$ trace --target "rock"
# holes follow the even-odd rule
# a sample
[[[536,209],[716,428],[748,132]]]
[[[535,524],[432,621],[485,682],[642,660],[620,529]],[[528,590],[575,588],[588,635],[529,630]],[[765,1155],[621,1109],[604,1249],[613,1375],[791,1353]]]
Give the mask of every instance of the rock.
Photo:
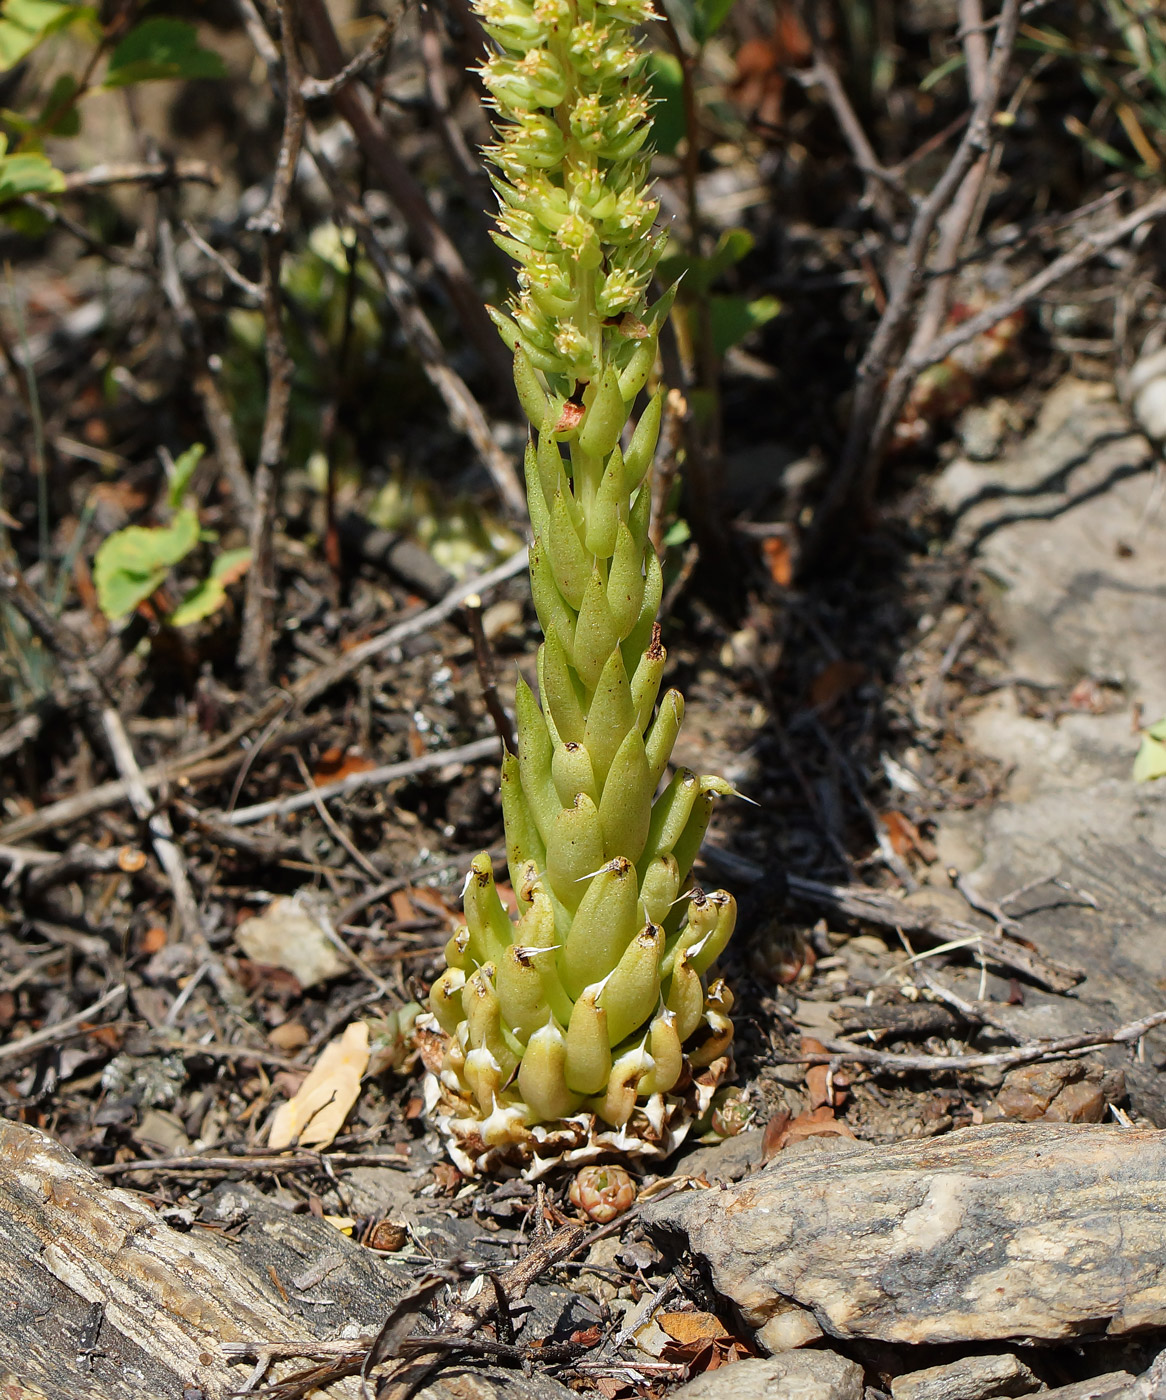
[[[712,1144],[698,1144],[691,1148],[683,1147],[669,1164],[670,1171],[698,1176],[703,1173],[711,1184],[736,1181],[762,1165],[763,1128],[750,1128],[734,1136]]]
[[[998,457],[1008,432],[1011,413],[1011,408],[1007,400],[994,399],[985,404],[974,404],[965,409],[960,416],[956,426],[957,437],[966,455],[974,461],[989,461]]]
[[[350,970],[350,965],[338,952],[322,923],[326,916],[322,912],[310,911],[299,897],[281,897],[272,900],[265,913],[245,920],[236,930],[235,940],[249,959],[256,963],[279,967],[292,973],[304,989],[339,976]]]
[[[1153,454],[1107,384],[1067,379],[1048,396],[1035,430],[1018,449],[990,467],[957,460],[942,473],[934,489],[937,502],[955,516],[954,541],[970,549],[985,579],[988,604],[1000,629],[1011,642],[1008,670],[1027,681],[1069,688],[1085,677],[1119,688],[1126,702],[1142,701],[1154,719],[1166,705],[1166,649],[1161,644],[1161,618],[1166,595],[1166,514],[1148,509],[1153,489]],[[1128,774],[1134,751],[1126,713],[1071,713],[1054,725],[1020,714],[1016,691],[1003,690],[990,697],[969,736],[980,750],[1018,768],[1010,781],[1009,795],[1026,797],[1044,790]]]
[[[1048,958],[1083,969],[1087,976],[1071,998],[1052,996],[1025,986],[1022,1005],[1000,1005],[994,1011],[1010,1031],[1025,1038],[1052,1037],[1122,1025],[1166,1007],[1163,984],[1162,926],[1166,921],[1166,785],[1110,781],[1077,793],[1071,802],[1052,792],[1023,803],[1000,804],[986,817],[982,839],[983,860],[967,881],[980,896],[995,901],[1029,882],[1055,876],[1064,883],[1036,886],[1008,911],[1022,916],[1021,930]],[[1166,1126],[1166,1078],[1159,1069],[1166,1057],[1166,1032],[1160,1029],[1146,1036],[1144,1058],[1116,1048],[1098,1053],[1109,1069],[1123,1069],[1132,1107],[1160,1126]]]
[[[748,1359],[704,1373],[672,1393],[669,1400],[863,1400],[863,1369],[855,1363],[831,1351],[806,1351],[761,1359]]]
[[[732,1187],[689,1193],[647,1206],[641,1221],[668,1253],[682,1236],[708,1264],[715,1287],[738,1306],[746,1323],[760,1329],[776,1317],[787,1336],[796,1337],[799,1313],[829,1336],[914,1344],[1030,1338],[1053,1340],[1093,1334],[1119,1336],[1166,1324],[1166,1281],[1161,1270],[1160,1219],[1166,1200],[1166,1137],[1152,1130],[1088,1125],[1006,1123],[958,1131],[943,1138],[873,1147],[848,1141],[808,1155],[778,1156],[765,1170]]]
[[[115,1188],[40,1130],[0,1119],[0,1375],[15,1374],[29,1398],[43,1393],[58,1400],[137,1400],[143,1396],[178,1396],[195,1389],[209,1400],[228,1400],[245,1382],[253,1361],[231,1355],[223,1345],[249,1339],[288,1343],[375,1335],[393,1304],[418,1278],[352,1241],[324,1220],[287,1209],[247,1184],[224,1184],[204,1200],[201,1221],[246,1224],[237,1234],[207,1228],[176,1229],[137,1192]],[[569,1400],[572,1392],[547,1375],[522,1376],[449,1370],[416,1394],[422,1400]],[[327,1389],[334,1400],[360,1400],[360,1379],[348,1376]],[[102,1306],[100,1336],[92,1354],[81,1349],[78,1339],[91,1329],[94,1303]],[[267,1380],[275,1382],[304,1367],[303,1358],[277,1360]],[[567,1315],[554,1309],[551,1326]],[[526,1295],[539,1308],[538,1290]]]
[[[1126,1400],[1127,1392],[1135,1383],[1135,1377],[1128,1372],[1118,1371],[1043,1392],[1040,1400],[1119,1400]]]
[[[1109,1103],[1119,1103],[1125,1096],[1124,1076],[1120,1070],[1108,1071],[1099,1063],[1068,1060],[1042,1064],[1025,1065],[1008,1073],[994,1104],[999,1116],[1029,1121],[1102,1122]]]
[[[968,1356],[954,1363],[926,1368],[897,1377],[891,1384],[892,1400],[990,1400],[994,1397],[1013,1397],[1044,1389],[1043,1382],[1018,1358],[1011,1354],[993,1356]]]
[[[1133,413],[1139,424],[1148,435],[1159,440],[1166,439],[1166,348],[1161,348],[1149,354],[1143,354],[1130,370],[1126,384],[1126,392],[1132,403]]]

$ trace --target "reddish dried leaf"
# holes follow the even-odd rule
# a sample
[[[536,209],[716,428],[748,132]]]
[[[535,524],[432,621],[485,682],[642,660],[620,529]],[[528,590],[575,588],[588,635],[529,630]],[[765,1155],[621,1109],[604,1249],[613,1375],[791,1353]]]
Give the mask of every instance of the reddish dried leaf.
[[[655,1322],[672,1339],[684,1345],[709,1342],[718,1338],[727,1338],[732,1336],[715,1315],[707,1312],[689,1311],[681,1312],[656,1313]]]
[[[167,941],[167,930],[160,926],[151,926],[143,932],[138,942],[139,950],[143,955],[151,956],[165,946]]]
[[[893,810],[881,814],[880,821],[896,854],[903,857],[918,851],[920,839],[918,829],[901,811]]]
[[[569,401],[563,407],[560,418],[553,429],[555,433],[567,432],[577,428],[584,415],[584,408],[582,404]]]
[[[831,1135],[854,1139],[854,1134],[846,1124],[834,1118],[832,1110],[827,1104],[811,1113],[802,1115],[790,1122],[775,1147],[775,1152],[783,1149],[791,1144],[812,1136]]]
[[[391,893],[390,900],[395,922],[408,923],[415,922],[419,917],[407,891],[403,890],[398,890]]]
[[[590,1348],[598,1344],[604,1334],[602,1330],[597,1324],[593,1324],[587,1328],[577,1330],[571,1334],[569,1340],[573,1344]]]
[[[810,702],[817,709],[828,709],[845,695],[865,681],[868,674],[866,667],[861,663],[839,659],[831,662],[816,676],[810,687]]]
[[[313,780],[318,785],[340,780],[351,774],[368,771],[377,766],[373,760],[353,750],[345,750],[337,746],[333,746],[323,752],[318,760],[313,771]]]
[[[772,536],[761,540],[761,552],[770,576],[775,584],[783,588],[791,586],[793,576],[793,557],[788,543],[782,537]]]
[[[763,1134],[762,1151],[763,1162],[768,1162],[784,1144],[786,1131],[790,1121],[791,1116],[788,1110],[783,1109],[774,1114],[769,1121]]]
[[[828,1089],[829,1067],[825,1065],[812,1065],[807,1067],[805,1078],[809,1094],[811,1109],[816,1109],[829,1104],[830,1100]],[[826,1048],[818,1040],[808,1036],[802,1036],[800,1043],[802,1053],[809,1055],[827,1054]]]

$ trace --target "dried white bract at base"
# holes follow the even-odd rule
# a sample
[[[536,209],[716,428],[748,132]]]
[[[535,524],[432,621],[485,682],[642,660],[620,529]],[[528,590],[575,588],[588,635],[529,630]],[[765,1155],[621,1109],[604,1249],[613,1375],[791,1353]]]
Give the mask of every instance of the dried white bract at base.
[[[466,1177],[499,1173],[521,1174],[527,1180],[537,1180],[559,1165],[580,1165],[617,1154],[646,1160],[666,1158],[684,1142],[694,1124],[706,1117],[719,1086],[732,1076],[732,1057],[723,1053],[667,1093],[656,1093],[634,1106],[626,1122],[617,1127],[607,1123],[594,1111],[582,1111],[563,1119],[539,1122],[514,1091],[504,1091],[489,1113],[483,1115],[472,1095],[451,1087],[460,1056],[449,1038],[427,1017],[420,1024],[423,1060],[429,1070],[424,1081],[425,1114],[438,1130],[455,1165]]]

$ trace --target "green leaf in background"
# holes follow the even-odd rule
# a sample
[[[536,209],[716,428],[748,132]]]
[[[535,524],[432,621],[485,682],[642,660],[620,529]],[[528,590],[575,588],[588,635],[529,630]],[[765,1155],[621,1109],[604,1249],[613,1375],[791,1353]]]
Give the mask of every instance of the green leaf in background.
[[[654,105],[652,110],[653,140],[656,150],[665,156],[673,153],[686,133],[681,66],[679,60],[672,54],[661,51],[651,51],[648,57],[647,74]]]
[[[3,0],[0,4],[0,72],[9,70],[21,61],[46,38],[82,18],[95,18],[96,11],[91,7],[64,3],[59,0]]]
[[[208,578],[191,590],[168,618],[168,622],[175,627],[184,626],[201,620],[219,611],[227,601],[226,587],[244,576],[251,564],[251,550],[243,547],[223,552],[216,558]]]
[[[1145,782],[1166,777],[1166,720],[1162,720],[1144,732],[1134,764],[1132,776],[1135,782]]]
[[[99,546],[94,559],[94,580],[102,613],[112,621],[122,617],[147,598],[162,584],[169,568],[180,561],[195,547],[199,539],[199,522],[196,510],[186,509],[178,512],[169,526],[154,528],[131,526],[112,534]]]
[[[694,0],[693,27],[694,37],[699,45],[703,46],[719,29],[731,11],[734,0]]]
[[[205,453],[205,446],[197,442],[181,454],[174,463],[168,489],[168,504],[173,509],[178,509],[182,504],[194,472]]]
[[[183,21],[159,16],[146,20],[133,29],[115,48],[110,58],[103,87],[117,88],[145,81],[173,79],[216,78],[225,76],[225,67],[219,55],[200,46],[195,25]]]
[[[683,294],[686,301],[707,294],[714,281],[731,267],[741,262],[754,247],[755,239],[746,228],[736,227],[722,232],[713,253],[707,257],[696,257],[683,253],[664,257],[658,266],[662,282],[670,282],[683,278]]]
[[[18,154],[10,155],[6,153],[7,142],[5,137],[0,133],[0,205],[26,194],[45,193],[57,193],[65,188],[64,176],[42,154]]]
[[[79,134],[81,125],[80,112],[72,100],[77,90],[77,80],[72,74],[62,74],[56,79],[39,115],[34,117],[9,109],[0,109],[0,119],[22,136],[22,153],[40,149],[40,138],[47,136],[71,137]],[[31,138],[33,133],[36,138],[35,143]]]
[[[776,297],[766,296],[751,300],[743,297],[729,296],[715,296],[710,299],[710,312],[712,327],[712,336],[717,355],[723,355],[729,349],[744,340],[749,334],[777,316],[782,308]]]

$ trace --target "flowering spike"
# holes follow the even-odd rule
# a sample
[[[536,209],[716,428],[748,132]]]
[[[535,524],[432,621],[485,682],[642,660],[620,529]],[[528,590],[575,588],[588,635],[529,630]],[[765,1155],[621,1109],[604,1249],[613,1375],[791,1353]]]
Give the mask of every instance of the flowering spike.
[[[538,696],[520,679],[516,690],[517,752],[502,759],[502,800],[510,878],[520,908],[516,927],[501,905],[487,855],[475,858],[465,895],[467,923],[447,944],[448,969],[433,986],[431,1009],[450,1039],[440,1077],[438,1120],[463,1171],[538,1152],[539,1167],[595,1132],[593,1115],[618,1132],[608,1146],[664,1150],[707,1102],[707,1076],[696,1087],[691,1066],[728,1066],[731,998],[722,983],[705,984],[736,920],[731,896],[694,892],[688,878],[716,796],[732,790],[723,781],[680,770],[658,796],[685,713],[678,691],[660,692],[667,659],[658,624],[664,573],[650,541],[651,479],[666,399],[658,384],[636,416],[636,401],[656,373],[658,337],[676,288],[649,305],[648,292],[662,248],[650,186],[650,106],[637,27],[656,18],[648,0],[473,0],[494,49],[480,70],[495,117],[496,140],[486,150],[499,207],[496,243],[518,263],[517,290],[492,316],[513,355],[516,390],[533,430],[524,463],[532,533],[530,568],[533,603],[546,638],[538,653]]]

